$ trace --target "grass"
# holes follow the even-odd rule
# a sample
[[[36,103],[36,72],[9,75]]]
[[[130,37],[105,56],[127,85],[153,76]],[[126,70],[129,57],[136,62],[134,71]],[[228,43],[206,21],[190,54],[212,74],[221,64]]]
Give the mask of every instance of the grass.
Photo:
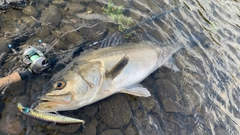
[[[109,15],[111,19],[112,19],[117,22],[118,26],[118,30],[119,32],[123,32],[128,29],[132,27],[133,26],[133,22],[131,17],[128,17],[123,14],[124,8],[123,10],[123,6],[119,6],[113,5],[115,4],[111,1],[109,1],[106,7],[103,8],[103,14]],[[127,33],[123,36],[126,38],[127,38],[131,37],[131,33]]]

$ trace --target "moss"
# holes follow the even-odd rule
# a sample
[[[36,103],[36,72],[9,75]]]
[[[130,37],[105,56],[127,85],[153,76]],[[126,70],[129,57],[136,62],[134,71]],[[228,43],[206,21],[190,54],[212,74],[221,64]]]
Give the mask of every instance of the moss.
[[[113,5],[115,4],[111,1],[109,1],[106,7],[103,8],[103,14],[109,15],[111,19],[112,19],[117,22],[118,26],[118,30],[119,32],[123,32],[128,29],[132,27],[133,26],[133,22],[131,17],[128,17],[123,14],[124,8],[123,10],[123,6],[119,6]],[[131,33],[127,33],[123,36],[126,38],[129,38],[131,35]]]

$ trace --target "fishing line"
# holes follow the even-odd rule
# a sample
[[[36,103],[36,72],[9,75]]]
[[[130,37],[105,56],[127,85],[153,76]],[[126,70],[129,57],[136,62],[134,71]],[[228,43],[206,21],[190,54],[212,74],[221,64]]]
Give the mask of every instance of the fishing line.
[[[141,22],[130,28],[125,30],[126,31],[120,32],[118,33],[121,35],[127,34],[134,30],[141,28],[140,26],[151,21],[155,20],[155,19],[163,17],[178,10],[184,6],[179,6],[177,7],[176,7],[168,11],[161,13],[152,15],[151,17],[146,20]],[[92,47],[102,43],[105,40],[109,37],[113,36],[111,35],[109,36],[105,36],[100,39],[100,40],[92,42],[86,41],[78,45],[77,45],[74,47],[67,50],[65,51],[68,52],[70,51],[68,50],[74,50],[73,55],[73,56],[81,54],[79,53],[83,51],[84,51],[84,50],[92,48]],[[48,54],[46,55],[50,55],[52,54]]]

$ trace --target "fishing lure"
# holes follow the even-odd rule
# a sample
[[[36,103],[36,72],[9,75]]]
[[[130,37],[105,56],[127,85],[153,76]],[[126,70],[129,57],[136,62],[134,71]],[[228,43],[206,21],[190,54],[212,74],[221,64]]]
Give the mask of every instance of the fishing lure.
[[[20,111],[24,114],[31,117],[41,120],[49,122],[64,124],[77,124],[79,123],[84,124],[85,122],[86,121],[74,118],[64,116],[56,114],[48,113],[46,113],[40,112],[30,108],[24,107],[23,107],[19,102],[17,106]]]

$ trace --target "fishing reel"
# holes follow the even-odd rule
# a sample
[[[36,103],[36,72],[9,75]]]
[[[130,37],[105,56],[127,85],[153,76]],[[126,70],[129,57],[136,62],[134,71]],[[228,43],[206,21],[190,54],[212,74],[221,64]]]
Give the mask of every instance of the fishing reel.
[[[49,61],[47,57],[43,54],[43,52],[36,48],[34,47],[30,46],[23,52],[22,57],[22,62],[27,65],[28,68],[30,72],[38,74],[39,73],[40,73],[44,70],[50,67]]]

